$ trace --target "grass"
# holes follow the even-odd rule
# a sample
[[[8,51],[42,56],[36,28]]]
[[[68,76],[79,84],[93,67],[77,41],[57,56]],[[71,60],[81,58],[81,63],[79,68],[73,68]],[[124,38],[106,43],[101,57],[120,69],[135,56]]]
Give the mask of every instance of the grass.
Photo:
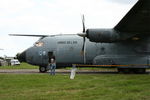
[[[38,66],[34,66],[26,63],[21,63],[21,65],[9,66],[0,66],[0,69],[38,69],[39,67]]]
[[[1,78],[0,85],[0,100],[149,100],[150,98],[150,76],[148,75],[133,75],[107,74],[102,74],[96,75],[92,74],[88,75],[83,75],[77,74],[74,80],[70,80],[68,75],[64,75],[58,74],[55,76],[51,76],[48,74],[0,74],[0,80]]]

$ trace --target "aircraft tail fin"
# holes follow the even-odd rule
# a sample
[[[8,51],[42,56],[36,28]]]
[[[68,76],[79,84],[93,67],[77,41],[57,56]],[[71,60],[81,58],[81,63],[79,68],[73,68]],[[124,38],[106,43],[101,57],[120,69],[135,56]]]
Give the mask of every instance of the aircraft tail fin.
[[[116,30],[121,32],[136,33],[142,34],[143,33],[149,33],[150,31],[150,0],[138,0],[138,1],[133,7],[125,16],[114,28]]]

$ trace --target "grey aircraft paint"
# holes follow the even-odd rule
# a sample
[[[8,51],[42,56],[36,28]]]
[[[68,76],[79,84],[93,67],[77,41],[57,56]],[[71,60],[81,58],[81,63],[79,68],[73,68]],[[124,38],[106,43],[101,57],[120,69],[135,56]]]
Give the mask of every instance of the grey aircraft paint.
[[[86,38],[85,56],[86,62],[85,64],[107,65],[148,65],[149,63],[149,61],[150,47],[148,43],[149,42],[150,42],[149,38],[145,38],[141,40],[133,40],[133,39],[126,41],[115,43],[97,43],[91,42],[87,39]],[[62,64],[84,64],[84,58],[82,53],[81,53],[83,41],[83,39],[77,35],[65,36],[67,35],[63,36],[46,37],[42,39],[35,43],[39,43],[42,42],[44,46],[40,46],[38,47],[35,45],[26,50],[26,56],[24,56],[26,60],[25,59],[26,62],[34,65],[45,66],[48,64],[48,52],[53,52],[56,57],[57,64],[61,65]],[[135,66],[138,67],[150,67],[148,66]],[[131,67],[133,66],[128,66]]]

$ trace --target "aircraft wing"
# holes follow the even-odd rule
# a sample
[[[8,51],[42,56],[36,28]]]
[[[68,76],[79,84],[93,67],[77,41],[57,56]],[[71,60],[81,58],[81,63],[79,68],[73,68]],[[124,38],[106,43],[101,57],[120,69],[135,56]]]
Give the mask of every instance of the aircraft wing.
[[[11,36],[23,36],[36,37],[48,37],[50,35],[33,35],[21,34],[8,34]]]
[[[35,37],[51,37],[58,36],[67,35],[65,36],[70,35],[77,35],[75,34],[62,34],[50,35],[38,35],[26,34],[8,34],[11,36],[22,36]]]
[[[132,34],[136,33],[141,34],[145,33],[149,33],[150,31],[150,0],[138,0],[138,1],[133,7],[125,16],[114,28],[114,29],[118,31],[123,32],[134,33]]]

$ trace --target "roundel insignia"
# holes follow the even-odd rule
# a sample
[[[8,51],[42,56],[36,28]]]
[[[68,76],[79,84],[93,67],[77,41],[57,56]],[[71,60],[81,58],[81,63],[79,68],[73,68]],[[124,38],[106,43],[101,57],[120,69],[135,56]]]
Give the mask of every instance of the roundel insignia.
[[[46,55],[46,51],[43,51],[43,55]]]
[[[39,55],[42,56],[42,51],[39,51]]]

